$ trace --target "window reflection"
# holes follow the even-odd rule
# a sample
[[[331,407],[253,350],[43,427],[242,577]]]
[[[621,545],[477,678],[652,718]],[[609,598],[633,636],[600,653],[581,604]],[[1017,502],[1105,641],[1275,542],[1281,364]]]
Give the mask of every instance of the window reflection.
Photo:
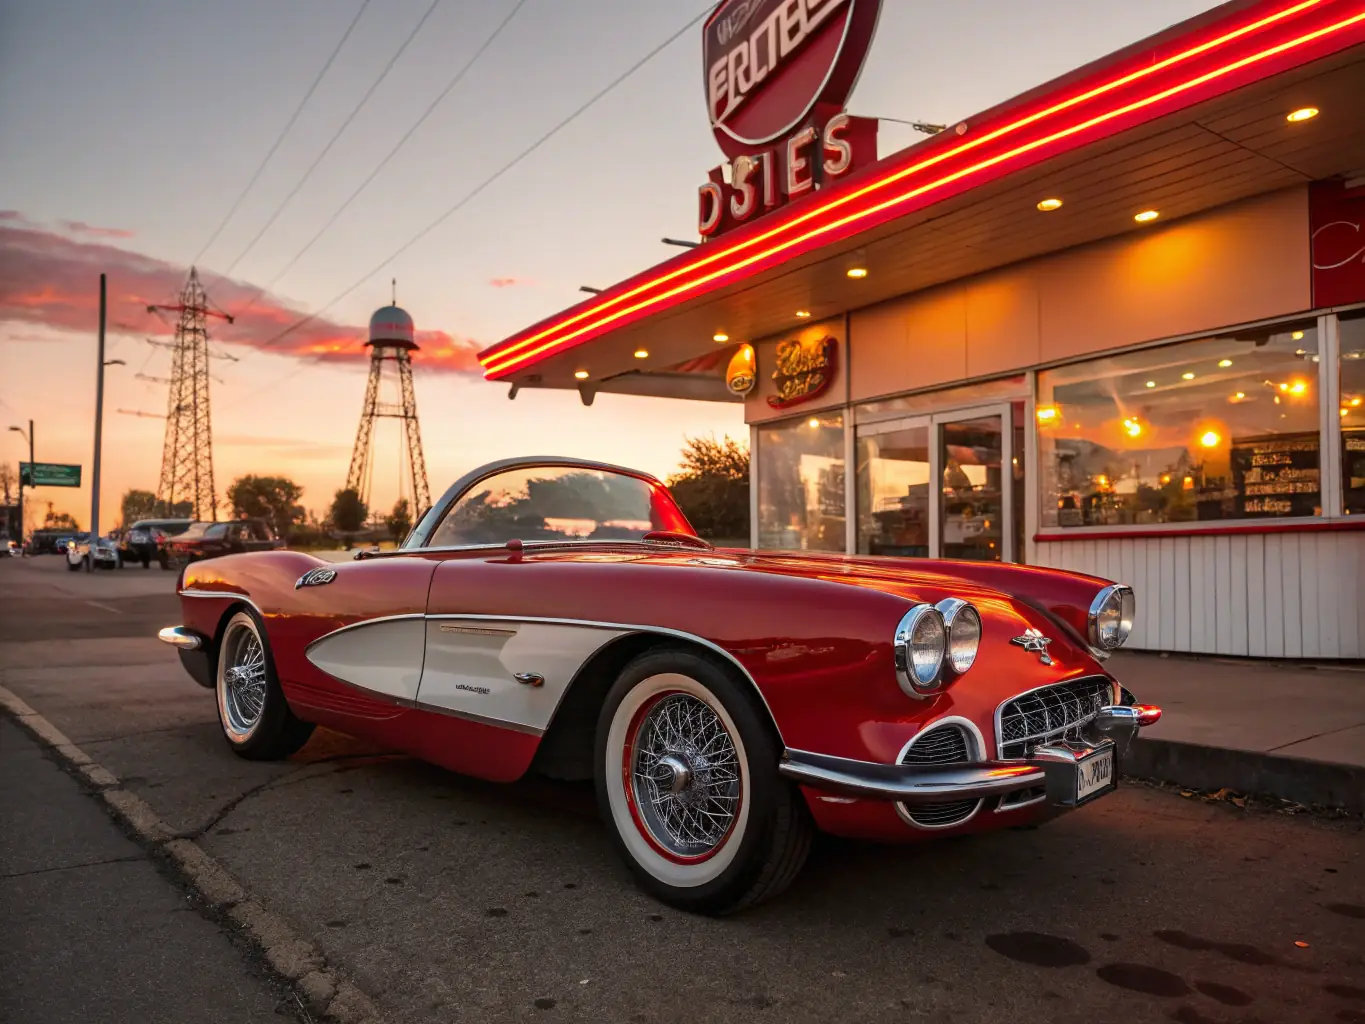
[[[1318,343],[1315,321],[1236,336],[1196,341],[1120,355],[1040,373],[1037,415],[1043,498],[1041,525],[1067,527],[1320,515]]]
[[[999,415],[944,423],[941,428],[943,477],[942,484],[942,557],[989,561],[1002,560],[1003,526],[1002,462],[1003,458],[1002,420]]]
[[[637,540],[653,530],[692,532],[665,490],[637,477],[619,473],[567,467],[538,467],[506,471],[480,482],[458,500],[436,530],[430,545],[437,547],[500,544],[512,539],[527,541]]]
[[[758,481],[759,547],[780,549],[846,551],[844,425],[842,413],[813,415],[796,421],[762,427],[759,432]]]
[[[858,551],[862,554],[928,557],[929,551],[929,519],[930,477],[929,428],[927,424],[858,438],[857,457],[858,503]]]

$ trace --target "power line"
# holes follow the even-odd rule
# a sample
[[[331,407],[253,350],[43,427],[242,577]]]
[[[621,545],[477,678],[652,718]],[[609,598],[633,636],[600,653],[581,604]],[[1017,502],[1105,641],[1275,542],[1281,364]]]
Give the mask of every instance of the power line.
[[[481,58],[525,4],[528,0],[517,0],[511,10],[471,57],[447,84],[389,152],[303,247],[263,286],[257,289],[256,295],[241,312],[249,310],[264,293],[275,285],[322,237],[381,172]]]
[[[442,0],[433,0],[429,7],[382,71],[293,188],[275,209],[259,231],[224,271],[224,276],[230,275],[235,268],[265,234],[306,183],[396,64],[401,56],[423,27]]]
[[[191,262],[197,264],[235,214],[294,125],[306,105],[349,38],[370,0],[362,0],[360,7],[332,52],[243,190],[226,214]]]
[[[321,307],[272,336],[259,347],[264,348],[272,345],[320,316],[382,270],[461,209],[503,176],[535,152],[626,80],[710,13],[712,8],[708,6],[628,68],[543,135],[466,194],[382,261]]]

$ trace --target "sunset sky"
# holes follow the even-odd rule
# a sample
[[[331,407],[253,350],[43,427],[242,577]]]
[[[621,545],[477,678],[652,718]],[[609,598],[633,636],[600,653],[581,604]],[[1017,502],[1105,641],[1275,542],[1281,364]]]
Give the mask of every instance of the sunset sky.
[[[235,326],[211,324],[215,346],[237,359],[215,363],[212,395],[217,490],[245,472],[290,475],[305,488],[304,505],[321,513],[343,485],[364,390],[364,324],[389,297],[391,276],[420,333],[416,386],[431,489],[437,494],[457,475],[488,460],[519,454],[579,454],[668,474],[687,434],[747,437],[740,406],[601,396],[587,409],[572,392],[523,392],[514,403],[475,372],[474,351],[578,300],[579,285],[605,286],[674,254],[658,238],[695,236],[695,190],[721,158],[705,119],[698,26],[538,151],[308,325],[265,349],[261,344],[297,317],[320,310],[512,157],[708,5],[680,0],[528,0],[481,59],[316,245],[280,273],[400,139],[515,4],[510,0],[370,0],[338,57],[242,205],[197,262],[213,303],[238,316]],[[245,186],[361,6],[360,0],[164,0],[0,2],[0,463],[28,458],[24,441],[5,427],[36,421],[37,460],[83,464],[86,490],[39,489],[35,500],[89,523],[98,274],[110,275],[110,330],[106,381],[101,526],[115,525],[119,496],[129,487],[156,489],[165,421],[116,411],[166,412],[166,386],[137,376],[167,377],[170,353],[143,340],[170,337],[171,327],[144,310],[149,302],[173,302],[188,269]],[[860,115],[951,123],[1212,6],[1199,0],[1113,4],[1087,0],[884,0],[879,30],[850,109]],[[274,224],[247,248],[430,7],[421,31]],[[398,432],[392,421],[377,429],[373,505],[387,509],[397,490]],[[911,128],[883,123],[882,153],[913,141]]]

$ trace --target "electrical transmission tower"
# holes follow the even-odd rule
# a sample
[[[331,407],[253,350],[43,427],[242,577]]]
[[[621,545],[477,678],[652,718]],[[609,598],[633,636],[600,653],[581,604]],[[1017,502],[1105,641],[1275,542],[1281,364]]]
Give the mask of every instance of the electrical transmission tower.
[[[158,503],[169,515],[174,504],[190,502],[194,519],[211,520],[216,518],[217,502],[214,484],[209,387],[210,382],[207,320],[211,315],[232,323],[232,316],[211,306],[195,269],[191,267],[188,278],[176,304],[147,306],[150,313],[177,313],[161,471],[157,495]]]
[[[413,386],[411,354],[419,349],[411,316],[395,304],[380,309],[371,317],[368,345],[372,352],[366,392],[347,479],[347,489],[357,492],[367,507],[370,500],[374,461],[372,439],[375,421],[381,417],[401,420],[408,475],[411,485],[414,520],[430,506],[430,498]],[[399,464],[399,497],[405,496],[403,466]]]

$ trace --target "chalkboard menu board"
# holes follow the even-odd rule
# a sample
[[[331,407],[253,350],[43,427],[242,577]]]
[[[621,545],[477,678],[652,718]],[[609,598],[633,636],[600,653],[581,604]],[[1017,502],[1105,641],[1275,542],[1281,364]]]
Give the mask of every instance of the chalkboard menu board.
[[[1317,433],[1303,433],[1234,438],[1231,447],[1231,470],[1236,497],[1237,515],[1245,518],[1306,516],[1315,515],[1320,507],[1320,463],[1319,440]]]

